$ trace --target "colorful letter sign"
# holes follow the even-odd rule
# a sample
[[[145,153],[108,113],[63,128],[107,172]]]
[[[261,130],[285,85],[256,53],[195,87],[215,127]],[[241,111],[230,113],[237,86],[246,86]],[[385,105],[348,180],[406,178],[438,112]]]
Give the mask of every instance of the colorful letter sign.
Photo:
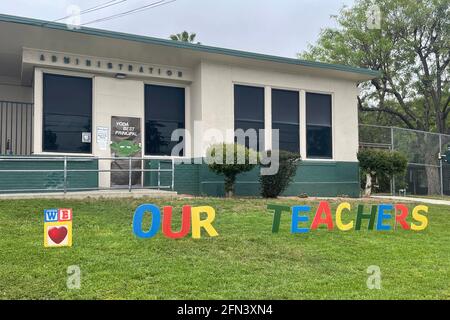
[[[57,247],[72,246],[72,222],[73,214],[72,209],[60,208],[62,209],[48,209],[44,210],[44,247]]]
[[[351,210],[351,204],[347,202],[341,203],[337,206],[334,220],[333,218],[330,204],[325,201],[321,201],[309,227],[307,224],[311,218],[307,215],[311,210],[311,206],[295,206],[291,207],[272,204],[267,205],[267,209],[273,211],[272,233],[278,233],[280,226],[281,216],[282,212],[291,212],[291,234],[304,233],[318,229],[319,226],[324,225],[330,231],[334,229],[334,221],[339,231],[348,231],[353,229],[357,231],[362,229],[363,221],[366,226],[367,230],[386,231],[396,230],[397,226],[405,230],[421,231],[427,228],[428,224],[428,207],[423,205],[419,205],[413,208],[411,217],[407,220],[410,211],[406,205],[402,204],[380,204],[365,208],[363,203],[357,205],[356,216]],[[345,209],[345,219],[346,223],[343,222],[343,215]]]
[[[136,236],[140,238],[151,238],[155,236],[161,227],[161,220],[163,233],[167,238],[176,239],[186,237],[190,229],[192,226],[192,239],[201,239],[201,229],[203,228],[210,237],[215,237],[219,235],[212,224],[215,218],[215,209],[209,206],[192,207],[187,205],[182,207],[182,225],[180,231],[173,231],[171,226],[173,208],[170,206],[163,207],[163,217],[159,207],[153,204],[144,204],[136,208],[133,219],[133,231]],[[142,225],[145,213],[151,215],[152,219],[152,223],[148,230],[144,230]],[[201,216],[203,213],[206,218],[202,219]]]

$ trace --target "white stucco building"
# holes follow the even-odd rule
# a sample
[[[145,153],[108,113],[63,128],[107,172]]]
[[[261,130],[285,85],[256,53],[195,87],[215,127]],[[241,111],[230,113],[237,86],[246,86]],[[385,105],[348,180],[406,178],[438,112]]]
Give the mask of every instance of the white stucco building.
[[[269,151],[272,147],[270,129],[280,129],[280,148],[300,153],[303,159],[294,182],[286,194],[336,195],[346,194],[355,196],[359,194],[357,153],[358,149],[358,135],[357,84],[377,77],[377,71],[259,54],[87,28],[70,30],[62,24],[0,14],[0,154],[5,154],[7,150],[17,155],[85,156],[89,158],[110,157],[114,152],[110,145],[114,128],[114,121],[132,119],[138,133],[136,142],[141,148],[138,155],[145,157],[171,158],[170,149],[176,142],[170,142],[170,133],[177,128],[185,128],[193,133],[195,121],[202,121],[204,129],[213,128],[225,133],[227,129],[247,128],[266,129],[263,148]],[[184,164],[176,168],[174,186],[176,191],[195,194],[222,194],[223,185],[221,178],[210,173],[205,166]],[[257,177],[251,173],[239,177],[237,194],[254,194],[258,192]],[[203,157],[202,150],[194,147],[195,140],[186,143],[182,157],[194,158]],[[93,187],[109,187],[111,183],[109,174],[98,177]],[[101,169],[109,169],[109,163],[100,162],[96,165]]]

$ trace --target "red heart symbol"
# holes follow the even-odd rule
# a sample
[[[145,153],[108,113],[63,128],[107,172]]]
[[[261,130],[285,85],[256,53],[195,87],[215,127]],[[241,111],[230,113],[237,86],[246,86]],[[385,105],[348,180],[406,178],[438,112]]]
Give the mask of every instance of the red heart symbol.
[[[62,226],[60,227],[55,227],[51,228],[48,230],[48,234],[51,240],[57,244],[61,243],[66,237],[68,232],[66,227]]]

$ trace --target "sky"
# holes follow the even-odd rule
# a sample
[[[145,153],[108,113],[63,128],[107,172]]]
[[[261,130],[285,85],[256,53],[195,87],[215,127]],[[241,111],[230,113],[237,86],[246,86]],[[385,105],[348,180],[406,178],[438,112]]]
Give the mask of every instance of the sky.
[[[168,38],[170,34],[179,33],[184,30],[198,34],[196,40],[203,44],[208,45],[287,57],[296,57],[297,53],[306,49],[309,43],[314,43],[322,28],[337,25],[331,16],[336,15],[343,6],[351,6],[355,0],[177,0],[169,4],[153,8],[113,20],[89,24],[88,27],[117,31],[161,38]],[[0,13],[53,21],[66,16],[68,8],[74,5],[84,10],[106,3],[112,0],[17,0],[11,1],[1,0],[0,5]],[[98,19],[137,8],[159,0],[127,0],[113,6],[85,14],[81,16],[81,23],[86,23]]]

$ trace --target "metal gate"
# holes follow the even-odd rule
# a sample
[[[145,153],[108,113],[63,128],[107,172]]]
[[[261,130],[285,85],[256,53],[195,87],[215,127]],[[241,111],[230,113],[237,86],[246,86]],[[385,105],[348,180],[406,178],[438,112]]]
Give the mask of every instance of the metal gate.
[[[33,126],[33,104],[28,103],[0,101],[0,155],[30,155],[32,152]]]

